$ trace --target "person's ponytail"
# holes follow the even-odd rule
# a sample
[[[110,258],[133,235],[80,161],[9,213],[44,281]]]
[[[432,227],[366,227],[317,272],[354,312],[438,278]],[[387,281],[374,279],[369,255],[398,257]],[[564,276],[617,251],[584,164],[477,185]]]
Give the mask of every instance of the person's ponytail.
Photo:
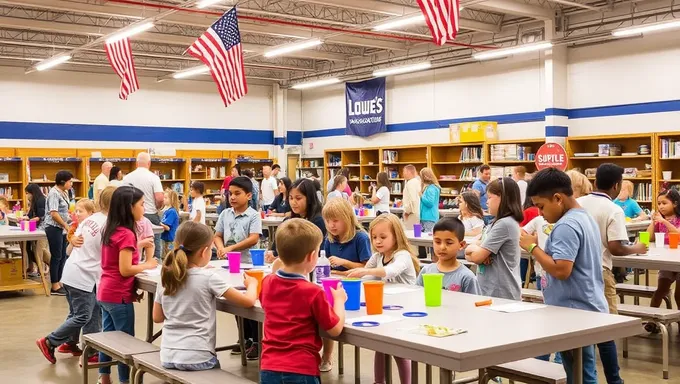
[[[186,281],[187,276],[188,256],[187,254],[192,252],[186,250],[181,244],[178,248],[168,253],[165,257],[161,274],[161,281],[165,295],[172,296],[180,290]]]

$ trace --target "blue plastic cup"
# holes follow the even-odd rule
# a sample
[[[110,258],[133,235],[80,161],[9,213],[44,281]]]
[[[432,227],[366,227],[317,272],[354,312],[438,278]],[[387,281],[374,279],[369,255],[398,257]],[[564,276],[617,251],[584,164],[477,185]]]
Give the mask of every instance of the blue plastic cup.
[[[342,285],[346,292],[347,296],[347,300],[345,303],[345,309],[354,311],[360,309],[361,287],[362,279],[342,279]]]
[[[265,254],[265,250],[263,249],[251,249],[249,252],[250,254],[253,266],[264,266],[265,264],[265,260],[264,256]]]

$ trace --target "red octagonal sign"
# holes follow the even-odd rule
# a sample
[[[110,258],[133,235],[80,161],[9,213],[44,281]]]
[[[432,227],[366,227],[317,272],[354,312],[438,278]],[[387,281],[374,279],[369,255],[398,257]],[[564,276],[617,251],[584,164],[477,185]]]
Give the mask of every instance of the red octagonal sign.
[[[562,171],[566,170],[568,161],[565,149],[559,143],[545,143],[537,151],[535,159],[535,163],[538,170],[553,167]]]

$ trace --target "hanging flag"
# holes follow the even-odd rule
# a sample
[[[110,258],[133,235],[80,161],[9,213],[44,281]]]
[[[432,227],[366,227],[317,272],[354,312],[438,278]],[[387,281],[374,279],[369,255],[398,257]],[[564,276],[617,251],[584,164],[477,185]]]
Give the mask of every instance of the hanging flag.
[[[459,27],[459,11],[460,5],[459,0],[417,0],[433,38],[436,44],[441,46],[450,40],[454,40],[457,34]]]
[[[136,73],[129,39],[125,38],[114,42],[105,44],[105,48],[109,62],[116,73],[121,79],[121,84],[119,94],[119,98],[123,100],[127,100],[129,94],[133,93],[139,89],[139,85]]]
[[[247,86],[244,67],[243,53],[235,6],[209,27],[207,31],[188,48],[188,52],[208,66],[224,103],[225,107],[247,94]]]

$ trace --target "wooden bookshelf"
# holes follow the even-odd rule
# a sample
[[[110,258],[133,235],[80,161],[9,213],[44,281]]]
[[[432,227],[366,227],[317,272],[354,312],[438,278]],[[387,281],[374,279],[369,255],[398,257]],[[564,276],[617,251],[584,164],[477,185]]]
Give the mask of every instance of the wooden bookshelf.
[[[353,191],[360,189],[361,183],[361,150],[358,149],[354,150],[345,150],[341,151],[342,167],[347,167],[349,171],[348,181],[350,189]]]
[[[449,200],[456,197],[470,184],[475,181],[476,173],[476,169],[485,162],[485,150],[483,141],[476,143],[457,143],[437,145],[430,146],[430,153],[431,167],[442,188],[441,196],[442,200]]]
[[[256,180],[261,181],[263,178],[263,173],[262,168],[266,165],[273,166],[273,160],[266,158],[237,158],[235,161],[241,170],[248,169],[252,169],[253,173]]]
[[[653,168],[655,181],[654,184],[656,188],[654,197],[662,190],[673,187],[680,189],[680,151],[676,151],[676,141],[678,149],[680,149],[680,132],[662,132],[654,134],[654,142],[656,147],[653,151],[655,164]],[[664,172],[671,172],[670,178],[664,176]],[[651,200],[657,200],[654,198]]]
[[[12,149],[9,151],[0,153],[4,157],[0,157],[0,196],[4,197],[9,201],[11,210],[11,207],[18,203],[23,207],[27,204],[24,201],[24,178],[23,165],[24,163],[22,158],[14,156],[14,150]]]
[[[297,172],[298,170],[296,177],[307,177],[307,178],[311,177],[318,178],[322,186],[325,186],[325,180],[327,180],[324,170],[324,157],[301,157],[298,161]]]
[[[326,180],[326,184],[331,180],[339,173],[342,168],[342,150],[325,150],[324,153],[324,180]],[[322,191],[324,195],[328,193],[326,185],[322,185]]]
[[[85,163],[82,158],[74,157],[27,157],[27,172],[31,172],[27,176],[27,182],[37,184],[43,188],[43,192],[47,192],[51,187],[55,185],[55,177],[57,172],[63,170],[71,172],[73,176],[73,187],[76,199],[87,197],[87,193],[89,186],[85,172]]]
[[[391,195],[398,196],[402,196],[404,187],[403,170],[406,165],[412,164],[418,169],[429,166],[430,150],[430,146],[406,146],[402,147],[385,147],[381,148],[381,171],[387,172],[389,178],[392,183]]]
[[[221,193],[221,188],[225,178],[229,173],[231,160],[223,158],[192,158],[189,167],[190,179],[186,188],[188,189],[193,181],[198,181],[204,183],[205,187],[204,196],[212,199],[215,196],[219,196]]]
[[[528,139],[485,142],[485,152],[487,163],[492,169],[492,177],[511,176],[514,167],[520,165],[525,167],[530,174],[536,171],[534,155],[541,145],[545,143],[544,137],[538,139]]]
[[[360,192],[367,195],[370,193],[369,189],[372,183],[377,183],[377,175],[380,171],[380,152],[379,148],[367,148],[365,149],[361,149],[360,154]]]

